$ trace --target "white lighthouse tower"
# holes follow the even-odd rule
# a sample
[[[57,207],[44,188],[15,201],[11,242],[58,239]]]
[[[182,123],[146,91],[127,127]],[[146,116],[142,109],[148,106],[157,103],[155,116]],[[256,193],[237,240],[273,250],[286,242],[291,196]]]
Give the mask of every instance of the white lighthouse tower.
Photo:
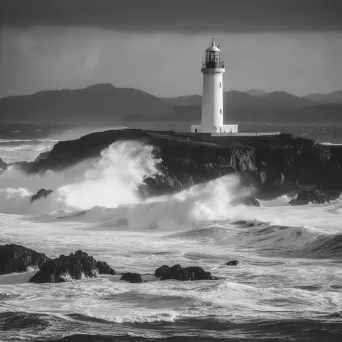
[[[220,50],[214,38],[210,47],[206,49],[205,58],[204,56],[202,65],[203,81],[202,112],[201,125],[191,125],[191,133],[211,133],[212,135],[229,134],[238,133],[238,125],[224,125],[223,120],[223,73],[225,72],[224,63],[220,58]]]

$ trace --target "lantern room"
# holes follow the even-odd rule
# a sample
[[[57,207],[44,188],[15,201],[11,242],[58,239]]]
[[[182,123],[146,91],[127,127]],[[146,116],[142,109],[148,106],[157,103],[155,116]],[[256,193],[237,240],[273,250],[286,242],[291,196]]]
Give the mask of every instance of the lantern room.
[[[219,45],[216,43],[214,38],[213,38],[211,46],[206,49],[205,56],[202,63],[202,68],[211,69],[224,68],[224,64],[223,61],[220,61],[220,52]]]

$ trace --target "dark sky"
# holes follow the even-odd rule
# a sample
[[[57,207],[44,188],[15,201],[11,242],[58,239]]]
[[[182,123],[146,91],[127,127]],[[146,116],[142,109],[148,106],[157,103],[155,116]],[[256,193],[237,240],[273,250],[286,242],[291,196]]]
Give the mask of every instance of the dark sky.
[[[338,0],[1,0],[1,22],[5,25],[21,26],[34,25],[87,26],[100,27],[126,31],[170,32],[193,33],[213,31],[230,32],[311,31],[342,31],[342,1]]]
[[[163,96],[199,93],[201,89],[200,63],[204,50],[210,43],[212,36],[216,36],[221,43],[223,57],[226,62],[225,84],[227,89],[240,89],[259,88],[269,90],[279,89],[301,94],[312,92],[328,92],[342,88],[342,0],[167,0],[0,0],[0,96],[27,93],[45,89],[74,88],[100,82],[110,82],[117,86],[132,86]]]

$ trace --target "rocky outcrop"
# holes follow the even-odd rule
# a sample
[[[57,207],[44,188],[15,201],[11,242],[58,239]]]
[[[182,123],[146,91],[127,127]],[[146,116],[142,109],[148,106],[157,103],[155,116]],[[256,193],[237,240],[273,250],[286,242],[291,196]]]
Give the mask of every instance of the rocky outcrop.
[[[50,260],[45,254],[39,253],[31,249],[24,247],[20,245],[12,244],[9,244],[0,246],[0,274],[5,274],[15,272],[22,272],[27,271],[27,267],[41,268],[43,264]]]
[[[164,265],[155,271],[155,275],[162,280],[171,280],[169,279],[184,281],[207,280],[216,280],[216,277],[212,276],[210,272],[206,272],[200,267],[189,267],[183,268],[178,264],[171,267]]]
[[[306,205],[310,203],[319,204],[330,203],[331,201],[336,199],[339,195],[339,193],[331,194],[327,194],[319,190],[315,189],[313,190],[304,190],[298,193],[297,198],[293,200],[292,200],[288,203],[293,206],[298,205]]]
[[[19,168],[29,173],[61,170],[69,167],[88,158],[99,157],[102,150],[116,141],[137,140],[143,143],[155,146],[154,155],[162,160],[159,166],[160,174],[152,178],[147,178],[144,185],[139,188],[141,194],[146,197],[179,191],[195,184],[206,182],[225,175],[234,173],[239,175],[241,180],[241,187],[252,187],[255,191],[254,196],[259,199],[269,199],[293,192],[305,186],[318,188],[325,192],[332,190],[342,191],[342,147],[321,145],[314,141],[295,137],[289,134],[282,134],[270,136],[250,136],[212,137],[207,134],[199,134],[149,131],[134,129],[123,129],[90,134],[76,140],[57,143],[52,150],[41,155],[33,162],[18,164]],[[253,204],[250,200],[247,204]]]
[[[116,273],[106,262],[102,261],[97,261],[96,266],[99,274],[106,274],[115,275]]]
[[[126,281],[132,283],[142,283],[142,279],[140,274],[136,273],[132,273],[128,272],[123,274],[120,280]]]
[[[234,260],[230,261],[229,260],[226,264],[225,262],[225,265],[232,266],[237,266],[239,262],[237,261],[239,260]]]
[[[50,194],[54,192],[53,191],[49,189],[49,190],[44,189],[40,189],[36,194],[31,197],[30,201],[31,203],[43,197],[44,198],[45,198],[50,195]]]
[[[170,267],[166,265],[164,265],[160,267],[155,271],[155,276],[158,278],[160,278]]]
[[[75,254],[72,253],[68,256],[62,255],[58,258],[49,261],[42,265],[41,270],[28,280],[34,283],[53,283],[64,282],[73,279],[79,280],[85,277],[95,277],[99,274],[108,274],[115,275],[116,273],[109,265],[104,262],[99,262],[94,259],[95,258],[80,250],[75,252]]]

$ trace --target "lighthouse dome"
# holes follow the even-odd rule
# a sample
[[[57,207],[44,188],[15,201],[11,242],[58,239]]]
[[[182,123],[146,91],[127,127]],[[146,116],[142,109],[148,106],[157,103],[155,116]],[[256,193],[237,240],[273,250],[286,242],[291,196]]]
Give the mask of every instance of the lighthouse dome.
[[[210,51],[216,52],[220,52],[220,50],[215,43],[213,44],[205,50],[208,52],[212,52]]]

